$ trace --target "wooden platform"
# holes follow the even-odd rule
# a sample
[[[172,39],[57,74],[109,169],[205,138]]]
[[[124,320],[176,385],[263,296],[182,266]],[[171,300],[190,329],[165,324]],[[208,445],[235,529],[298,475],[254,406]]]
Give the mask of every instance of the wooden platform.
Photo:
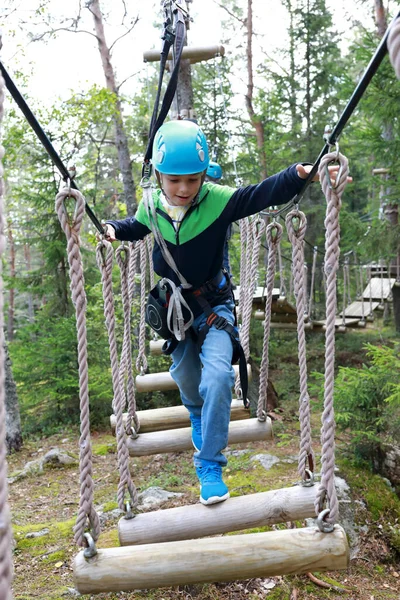
[[[378,301],[381,301],[381,299],[386,300],[390,297],[392,289],[396,281],[395,278],[387,278],[375,277],[371,279],[371,286],[369,283],[366,287],[363,293],[363,298],[368,300],[370,299]]]
[[[335,319],[335,328],[339,328],[343,326],[348,327],[357,327],[360,320],[360,319],[356,318],[352,319],[348,318],[345,318],[345,323],[343,323],[343,319],[339,317]],[[313,321],[313,328],[321,328],[326,326],[326,320],[321,320],[317,321]]]
[[[266,287],[258,286],[255,290],[253,296],[253,302],[265,302],[266,294]],[[235,301],[238,302],[240,295],[240,286],[237,286],[233,291]],[[280,292],[279,288],[274,288],[272,294],[273,300],[278,300]]]
[[[371,302],[369,300],[365,300],[364,303],[356,301],[351,303],[350,305],[346,307],[345,312],[345,317],[352,318],[362,318],[364,310],[364,318],[368,317],[372,315],[373,311],[377,309],[380,303],[375,301]],[[342,317],[343,311],[340,314]]]

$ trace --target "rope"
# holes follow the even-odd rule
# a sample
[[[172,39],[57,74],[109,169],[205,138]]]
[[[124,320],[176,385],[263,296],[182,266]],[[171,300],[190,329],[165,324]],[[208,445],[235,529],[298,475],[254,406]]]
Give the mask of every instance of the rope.
[[[312,450],[311,443],[310,400],[308,391],[307,378],[306,345],[304,317],[306,309],[306,298],[304,292],[304,238],[307,227],[307,221],[304,213],[298,210],[294,210],[286,215],[286,225],[289,239],[292,245],[292,267],[294,282],[294,292],[296,300],[299,368],[300,382],[299,413],[300,425],[300,448],[298,464],[298,471],[304,482],[310,479],[306,469],[314,473],[314,454]]]
[[[124,327],[123,342],[119,370],[119,375],[121,386],[121,391],[122,397],[126,402],[123,401],[123,411],[127,402],[128,407],[128,412],[126,424],[126,431],[127,435],[132,435],[132,427],[134,427],[135,432],[139,432],[140,424],[136,411],[135,385],[133,376],[132,361],[131,336],[131,303],[129,293],[129,273],[131,261],[131,248],[123,244],[118,247],[116,251],[116,261],[120,270],[121,291],[124,319]]]
[[[129,457],[123,423],[123,393],[118,362],[118,356],[115,329],[115,312],[112,288],[113,248],[109,242],[104,239],[98,243],[96,250],[96,257],[102,279],[104,306],[104,313],[106,325],[108,333],[111,368],[114,396],[113,407],[116,418],[116,430],[118,461],[119,474],[120,476],[118,487],[117,497],[119,508],[124,511],[126,507],[124,501],[126,488],[128,491],[134,507],[137,505],[137,492],[130,475],[129,466]]]
[[[388,36],[387,41],[387,45],[390,59],[391,63],[394,68],[397,78],[400,79],[400,18],[397,18],[391,27]]]
[[[246,218],[239,221],[240,237],[241,246],[240,265],[240,286],[239,301],[237,309],[237,319],[241,316],[243,307],[246,290],[247,282],[247,248],[249,225],[249,220]]]
[[[147,247],[146,242],[143,240],[138,242],[140,255],[140,304],[141,308],[140,312],[139,331],[139,336],[138,355],[136,361],[136,367],[142,376],[147,371],[148,365],[145,346],[146,338],[145,307],[146,309],[146,279],[147,257]]]
[[[314,296],[315,279],[316,271],[316,265],[318,249],[317,246],[314,246],[313,251],[313,256],[312,267],[311,278],[310,293],[309,297],[308,314],[310,319],[312,319],[313,300]]]
[[[250,355],[250,328],[253,303],[253,297],[257,281],[257,275],[259,260],[259,255],[261,244],[261,238],[265,231],[265,222],[261,219],[257,219],[252,222],[250,226],[250,241],[253,240],[253,244],[248,243],[249,250],[248,254],[246,280],[246,286],[242,316],[242,326],[240,332],[240,339],[247,362]]]
[[[5,374],[4,327],[4,300],[3,293],[2,260],[0,260],[0,598],[3,600],[12,600],[12,594],[11,587],[13,576],[12,551],[12,534],[8,501],[6,446],[6,426],[5,403]],[[4,184],[2,159],[4,155],[4,148],[0,145],[0,258],[4,255],[6,243],[4,233]],[[4,109],[4,93],[5,83],[3,78],[0,74],[0,123],[3,119]]]
[[[84,276],[82,260],[80,249],[80,230],[85,212],[85,200],[79,191],[69,188],[65,188],[56,195],[55,206],[61,226],[67,238],[67,252],[70,269],[70,285],[72,300],[75,307],[78,348],[79,390],[81,419],[80,424],[80,498],[78,514],[74,530],[74,540],[80,546],[86,546],[84,534],[88,519],[91,529],[91,534],[94,541],[98,539],[100,532],[100,525],[98,516],[93,505],[93,496],[94,488],[92,476],[92,455],[90,435],[90,418],[88,380],[87,347],[86,318],[86,296],[84,286]],[[75,213],[71,221],[68,216],[65,203],[68,198],[73,198],[75,202]]]
[[[268,249],[268,260],[266,280],[265,284],[266,292],[266,298],[263,343],[262,356],[260,368],[259,393],[257,412],[257,417],[259,421],[265,421],[266,417],[267,401],[268,372],[269,366],[269,344],[272,302],[272,297],[274,285],[276,262],[277,247],[281,239],[283,230],[281,224],[274,222],[268,225],[266,229],[266,237]]]
[[[284,272],[282,259],[281,248],[279,244],[278,249],[278,257],[279,273],[280,281],[279,290],[280,288],[279,294],[280,298],[285,298],[287,295],[285,283],[284,278]]]
[[[145,239],[147,247],[148,255],[148,262],[150,277],[150,289],[153,289],[155,286],[155,275],[152,257],[153,248],[152,239],[150,235],[148,235]]]
[[[319,168],[319,172],[322,189],[327,201],[325,224],[326,233],[325,238],[326,305],[326,331],[325,364],[324,407],[322,418],[321,440],[322,446],[321,459],[322,463],[321,474],[321,482],[316,498],[316,510],[319,515],[325,501],[329,504],[329,514],[325,519],[331,524],[335,523],[338,516],[338,503],[334,481],[334,468],[335,464],[334,443],[335,426],[333,401],[335,358],[335,323],[337,299],[336,294],[336,280],[339,261],[340,248],[339,247],[340,235],[339,214],[341,206],[341,197],[347,182],[347,178],[349,170],[347,160],[340,152],[330,152],[323,157]],[[329,163],[335,160],[339,162],[340,168],[334,188],[332,187],[328,170]]]
[[[255,219],[248,225],[247,230],[250,239],[247,240],[246,265],[246,269],[244,275],[246,282],[244,288],[242,314],[242,324],[240,330],[240,340],[247,363],[250,356],[250,329],[253,304],[253,297],[257,282],[257,275],[259,260],[259,256],[262,236],[265,230],[265,222],[261,219]],[[242,391],[240,385],[240,375],[238,374],[235,383],[235,391],[238,398],[242,398]],[[253,239],[253,244],[250,243]]]

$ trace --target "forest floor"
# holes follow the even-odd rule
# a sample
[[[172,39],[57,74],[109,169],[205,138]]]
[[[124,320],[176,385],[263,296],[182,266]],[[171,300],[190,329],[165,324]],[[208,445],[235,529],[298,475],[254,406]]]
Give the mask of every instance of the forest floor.
[[[337,442],[337,462],[341,475],[350,486],[359,540],[359,548],[346,571],[254,579],[221,584],[195,584],[162,589],[80,596],[85,599],[114,600],[118,598],[161,600],[252,600],[263,598],[270,600],[336,599],[361,600],[400,600],[400,501],[384,479],[364,469],[354,467],[344,456],[348,440],[339,434]],[[45,467],[43,471],[12,482],[9,487],[9,493],[15,542],[14,557],[15,578],[14,583],[15,600],[62,600],[78,596],[74,589],[72,566],[74,556],[77,552],[72,533],[79,499],[79,475],[77,465]],[[232,496],[291,486],[298,478],[296,462],[278,463],[267,471],[258,461],[250,461],[253,454],[268,453],[282,459],[295,456],[298,451],[299,427],[293,411],[282,408],[275,426],[275,439],[270,442],[255,442],[245,445],[247,453],[231,456],[224,476]],[[164,503],[162,508],[198,502],[198,484],[192,463],[192,452],[131,458],[131,468],[134,481],[139,492],[153,486],[183,494]],[[118,478],[115,453],[116,443],[110,432],[93,432],[92,437],[94,459],[95,507],[109,517],[103,525],[98,547],[118,546],[117,529],[118,516],[114,516]],[[78,432],[69,430],[41,440],[26,440],[20,453],[9,456],[9,473],[11,477],[28,463],[42,457],[54,447],[78,456]],[[317,411],[312,418],[313,439],[319,439],[320,415]],[[40,537],[31,537],[34,532],[41,532]],[[317,458],[320,449],[316,443]]]

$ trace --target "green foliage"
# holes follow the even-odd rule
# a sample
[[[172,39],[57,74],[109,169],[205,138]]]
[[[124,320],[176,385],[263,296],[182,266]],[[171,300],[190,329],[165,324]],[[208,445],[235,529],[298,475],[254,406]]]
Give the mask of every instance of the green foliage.
[[[340,367],[335,384],[335,409],[338,428],[349,433],[350,437],[349,448],[356,459],[368,460],[371,464],[378,459],[379,449],[384,442],[393,442],[399,439],[400,433],[400,385],[398,381],[398,375],[400,371],[399,347],[391,348],[387,346],[373,346],[367,343],[366,347],[369,364],[363,364],[361,368],[345,367]]]

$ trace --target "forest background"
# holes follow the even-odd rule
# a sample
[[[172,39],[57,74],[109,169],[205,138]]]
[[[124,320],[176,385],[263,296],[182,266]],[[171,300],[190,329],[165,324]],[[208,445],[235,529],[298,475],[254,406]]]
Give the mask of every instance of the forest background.
[[[223,0],[216,2],[188,3],[193,19],[187,40],[209,41],[204,23],[220,23],[218,42],[225,46],[225,57],[191,66],[195,112],[209,140],[212,157],[222,165],[224,185],[251,184],[297,161],[314,162],[321,149],[326,126],[335,124],[398,6],[370,0],[354,2],[354,12],[345,19],[344,8],[324,0],[283,0],[267,5],[261,2]],[[141,163],[148,136],[149,122],[157,88],[157,64],[138,65],[143,51],[159,44],[162,16],[158,3],[148,3],[143,17],[141,3],[91,2],[68,4],[61,15],[59,3],[46,0],[34,3],[4,3],[2,22],[5,64],[66,165],[75,164],[78,185],[99,219],[118,218],[133,213],[140,198]],[[59,175],[15,104],[9,99],[3,129],[8,241],[5,269],[7,312],[7,341],[20,409],[23,435],[45,436],[79,422],[79,406],[75,320],[69,290],[66,242],[54,210],[54,199],[61,183]],[[341,138],[340,149],[349,157],[354,184],[347,189],[342,212],[342,253],[354,266],[353,294],[361,285],[359,265],[398,265],[399,247],[398,201],[400,194],[400,129],[398,105],[400,86],[386,57]],[[89,376],[93,427],[101,427],[109,420],[111,380],[107,339],[104,324],[100,278],[95,259],[95,229],[88,218],[81,236],[88,304]],[[302,203],[308,219],[306,258],[311,267],[314,246],[320,249],[318,268],[320,287],[324,240],[324,206],[318,186],[311,187]],[[93,80],[76,81],[77,61],[93,66]],[[234,274],[238,279],[239,265],[238,234],[230,244]],[[140,409],[163,401],[158,395],[138,399]],[[105,35],[105,46],[98,48],[99,18]],[[46,88],[42,72],[54,74],[54,85]],[[168,364],[153,358],[149,368],[160,370]],[[376,168],[386,169],[384,177],[373,174]],[[264,34],[273,24],[278,34]],[[196,31],[196,14],[203,26]],[[283,244],[283,253],[289,255],[288,243]],[[30,63],[32,54],[41,62]],[[109,64],[103,61],[107,49]]]

